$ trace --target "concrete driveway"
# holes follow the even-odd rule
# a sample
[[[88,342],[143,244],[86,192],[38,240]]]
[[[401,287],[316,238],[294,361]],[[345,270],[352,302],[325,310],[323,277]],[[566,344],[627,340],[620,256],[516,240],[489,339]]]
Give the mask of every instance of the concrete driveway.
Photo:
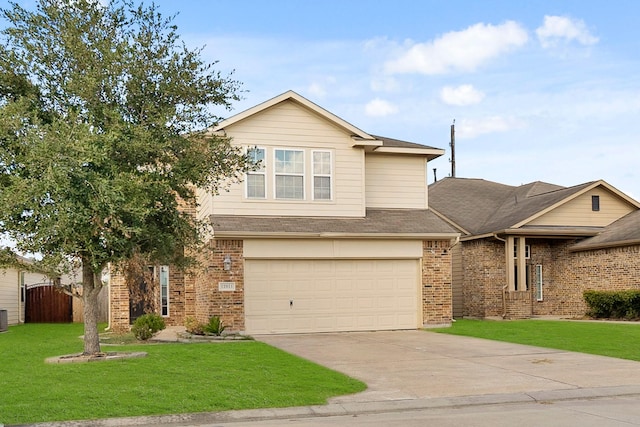
[[[631,361],[507,343],[421,331],[389,331],[385,332],[369,332],[258,336],[258,340],[361,380],[368,385],[368,389],[362,393],[334,398],[329,403],[357,403],[399,400],[511,394],[524,394],[536,400],[640,394],[640,363]]]

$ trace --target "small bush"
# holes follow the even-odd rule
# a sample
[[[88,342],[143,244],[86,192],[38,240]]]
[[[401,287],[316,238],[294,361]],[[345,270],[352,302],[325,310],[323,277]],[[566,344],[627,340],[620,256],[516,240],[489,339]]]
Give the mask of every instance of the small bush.
[[[191,334],[196,335],[204,335],[204,326],[201,322],[200,324],[196,319],[189,317],[187,317],[184,324],[186,331]]]
[[[587,315],[597,318],[630,319],[637,319],[640,315],[640,290],[608,291],[584,291],[583,297],[589,308]]]
[[[143,315],[137,318],[132,327],[131,330],[135,337],[139,340],[147,340],[153,336],[157,332],[166,328],[165,322],[163,318],[157,314],[152,313]]]
[[[204,327],[204,332],[212,335],[219,336],[223,333],[226,328],[219,316],[212,316],[209,321]]]

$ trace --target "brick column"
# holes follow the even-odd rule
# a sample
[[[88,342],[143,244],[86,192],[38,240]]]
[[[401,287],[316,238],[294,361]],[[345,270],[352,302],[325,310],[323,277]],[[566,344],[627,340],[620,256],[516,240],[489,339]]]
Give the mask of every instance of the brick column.
[[[118,332],[126,332],[130,330],[129,291],[123,274],[116,268],[110,265],[109,291],[110,313],[109,325],[111,331]]]
[[[229,331],[240,332],[245,330],[244,317],[244,273],[243,240],[210,240],[203,256],[203,269],[195,276],[195,318],[198,322],[206,323],[211,316],[218,315]],[[229,271],[224,270],[224,260],[228,255],[231,259],[231,267]],[[233,283],[234,290],[221,289],[221,283]]]
[[[422,275],[422,294],[423,322],[425,327],[450,326],[452,321],[452,266],[449,240],[430,240],[423,242]]]

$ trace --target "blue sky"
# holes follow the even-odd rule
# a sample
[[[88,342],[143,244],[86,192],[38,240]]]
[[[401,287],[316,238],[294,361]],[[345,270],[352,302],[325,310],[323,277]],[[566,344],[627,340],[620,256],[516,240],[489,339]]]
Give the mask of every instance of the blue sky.
[[[640,199],[639,159],[640,155],[640,25],[640,1],[409,1],[307,0],[231,1],[160,1],[156,2],[165,14],[179,13],[175,21],[184,40],[191,46],[205,46],[203,54],[224,72],[233,70],[245,89],[244,100],[236,104],[233,112],[220,112],[226,117],[291,89],[367,132],[447,149],[447,154],[431,163],[440,179],[450,174],[449,133],[454,118],[456,125],[456,176],[482,178],[513,185],[539,180],[569,186],[601,178],[635,198]]]
[[[601,178],[635,198],[640,200],[640,25],[640,2],[633,0],[522,1],[400,0],[314,0],[155,0],[165,15],[178,13],[175,22],[182,37],[190,47],[204,46],[203,55],[224,73],[235,70],[235,78],[243,83],[244,97],[231,112],[219,111],[220,116],[229,116],[291,89],[367,132],[445,149],[447,153],[430,164],[440,179],[450,174],[449,127],[456,122],[456,176],[482,178],[516,186],[538,180],[569,186]]]

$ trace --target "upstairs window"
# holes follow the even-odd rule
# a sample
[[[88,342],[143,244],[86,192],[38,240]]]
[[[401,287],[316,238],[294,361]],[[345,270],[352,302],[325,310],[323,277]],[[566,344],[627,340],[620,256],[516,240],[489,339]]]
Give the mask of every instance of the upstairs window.
[[[592,211],[599,211],[600,209],[600,199],[598,195],[593,195],[592,198]]]
[[[331,152],[325,151],[312,151],[313,165],[313,196],[314,200],[331,200],[332,196],[331,186],[332,188],[332,175]]]
[[[248,154],[252,162],[256,165],[258,165],[258,170],[247,172],[246,183],[246,190],[247,198],[262,199],[266,198],[266,187],[265,164],[265,149],[254,147],[249,150]]]
[[[275,198],[278,199],[304,200],[304,151],[298,150],[277,149],[274,151],[275,157]]]

